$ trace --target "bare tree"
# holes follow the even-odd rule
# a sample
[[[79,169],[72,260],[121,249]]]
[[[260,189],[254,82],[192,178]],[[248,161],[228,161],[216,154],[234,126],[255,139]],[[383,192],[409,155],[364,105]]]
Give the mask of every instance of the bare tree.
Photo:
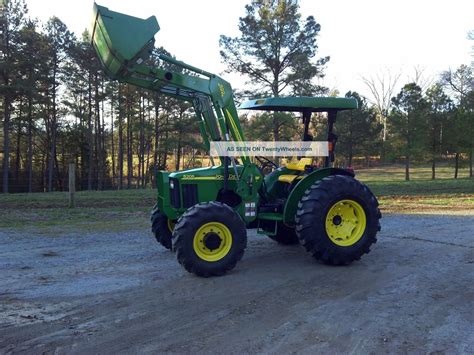
[[[385,143],[387,138],[387,117],[392,103],[391,99],[395,94],[395,88],[400,78],[401,73],[392,74],[387,68],[383,71],[377,73],[375,77],[362,77],[362,80],[369,90],[371,94],[368,101],[371,101],[375,107],[378,119],[383,126],[382,131],[382,150],[381,155],[383,160]]]
[[[426,68],[422,66],[417,65],[413,67],[413,68],[412,76],[411,74],[408,78],[408,82],[410,82],[414,83],[420,87],[422,91],[423,95],[425,93],[427,89],[433,86],[434,82],[435,81],[433,77],[426,74]]]
[[[453,94],[459,102],[462,105],[466,99],[468,92],[473,90],[474,82],[474,69],[464,64],[454,71],[451,69],[442,73],[441,80],[447,89],[451,91],[451,94]]]

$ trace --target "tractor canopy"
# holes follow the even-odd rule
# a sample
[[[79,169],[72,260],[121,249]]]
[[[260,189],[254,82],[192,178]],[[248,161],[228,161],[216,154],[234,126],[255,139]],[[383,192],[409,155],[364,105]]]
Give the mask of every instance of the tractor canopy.
[[[302,112],[304,111],[308,112],[321,112],[357,109],[358,105],[356,100],[352,98],[324,97],[274,97],[270,98],[255,99],[244,102],[240,105],[239,109],[252,110],[279,111]]]
[[[94,3],[94,13],[92,26],[90,31],[91,41],[106,72],[109,76],[115,79],[120,79],[124,73],[133,69],[136,64],[141,64],[149,55],[154,46],[154,35],[160,30],[156,17],[152,16],[147,19],[143,19],[112,11],[107,8]]]

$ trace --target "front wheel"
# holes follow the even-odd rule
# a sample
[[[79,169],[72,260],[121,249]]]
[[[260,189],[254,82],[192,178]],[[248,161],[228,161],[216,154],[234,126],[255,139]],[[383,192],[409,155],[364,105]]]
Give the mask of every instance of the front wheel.
[[[242,258],[247,244],[246,226],[238,214],[228,205],[218,202],[199,203],[186,211],[178,221],[173,232],[173,248],[176,252],[179,263],[189,272],[205,277],[222,275],[235,267],[236,263]]]
[[[380,228],[379,220],[381,215],[376,198],[367,186],[348,176],[333,175],[316,182],[307,190],[299,203],[296,218],[296,231],[302,245],[317,259],[327,264],[336,265],[346,265],[355,260],[359,260],[362,255],[369,252],[371,245],[376,242],[376,235]]]
[[[159,209],[155,207],[152,211],[151,216],[152,233],[153,233],[158,243],[167,249],[171,249],[172,245],[171,239],[175,223],[171,220],[163,213]]]

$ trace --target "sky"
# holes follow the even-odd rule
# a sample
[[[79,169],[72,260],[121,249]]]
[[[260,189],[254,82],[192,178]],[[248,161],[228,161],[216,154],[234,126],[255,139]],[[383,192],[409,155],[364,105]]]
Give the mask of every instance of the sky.
[[[471,62],[473,41],[467,40],[467,32],[474,29],[474,1],[462,0],[441,1],[437,0],[399,0],[395,1],[365,0],[300,0],[300,7],[303,17],[313,15],[322,28],[318,38],[318,57],[330,55],[322,84],[343,94],[349,90],[356,91],[370,98],[370,94],[362,79],[389,73],[393,75],[403,73],[399,81],[399,87],[414,78],[415,66],[422,69],[426,80],[436,80],[440,72]],[[251,0],[99,0],[98,3],[112,10],[144,18],[155,15],[161,28],[155,37],[157,46],[162,46],[182,61],[205,70],[219,74],[236,88],[244,87],[244,81],[238,75],[223,73],[225,66],[220,60],[218,41],[221,34],[237,37],[239,17],[245,14],[245,5]],[[32,17],[36,17],[43,21],[54,15],[58,17],[74,32],[79,36],[91,21],[93,2],[88,0],[65,1],[61,0],[26,0]]]

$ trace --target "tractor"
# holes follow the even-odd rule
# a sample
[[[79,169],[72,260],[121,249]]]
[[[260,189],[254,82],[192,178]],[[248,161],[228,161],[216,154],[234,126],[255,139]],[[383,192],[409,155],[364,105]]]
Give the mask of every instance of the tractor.
[[[175,252],[179,263],[189,272],[205,277],[222,275],[234,268],[242,258],[247,245],[247,228],[257,228],[257,233],[264,235],[283,245],[300,244],[317,260],[329,265],[347,265],[369,252],[379,230],[381,215],[376,198],[367,186],[355,179],[353,169],[334,167],[334,150],[337,139],[334,128],[338,111],[357,109],[357,101],[350,98],[320,97],[269,97],[250,100],[241,104],[239,109],[300,113],[303,127],[303,142],[314,139],[309,132],[310,118],[314,112],[324,112],[327,116],[327,139],[329,152],[319,166],[315,165],[312,158],[301,157],[291,160],[283,167],[267,158],[242,154],[238,157],[221,156],[212,161],[212,166],[172,172],[159,171],[156,176],[157,200],[151,214],[152,232],[162,246]],[[143,19],[112,11],[105,7],[94,4],[94,16],[91,32],[91,41],[105,73],[112,79],[183,100],[192,105],[202,138],[204,151],[209,151],[211,142],[245,142],[245,135],[241,127],[231,85],[219,76],[192,66],[163,54],[158,55],[159,65],[146,62],[154,48],[154,36],[160,29],[155,16]]]

